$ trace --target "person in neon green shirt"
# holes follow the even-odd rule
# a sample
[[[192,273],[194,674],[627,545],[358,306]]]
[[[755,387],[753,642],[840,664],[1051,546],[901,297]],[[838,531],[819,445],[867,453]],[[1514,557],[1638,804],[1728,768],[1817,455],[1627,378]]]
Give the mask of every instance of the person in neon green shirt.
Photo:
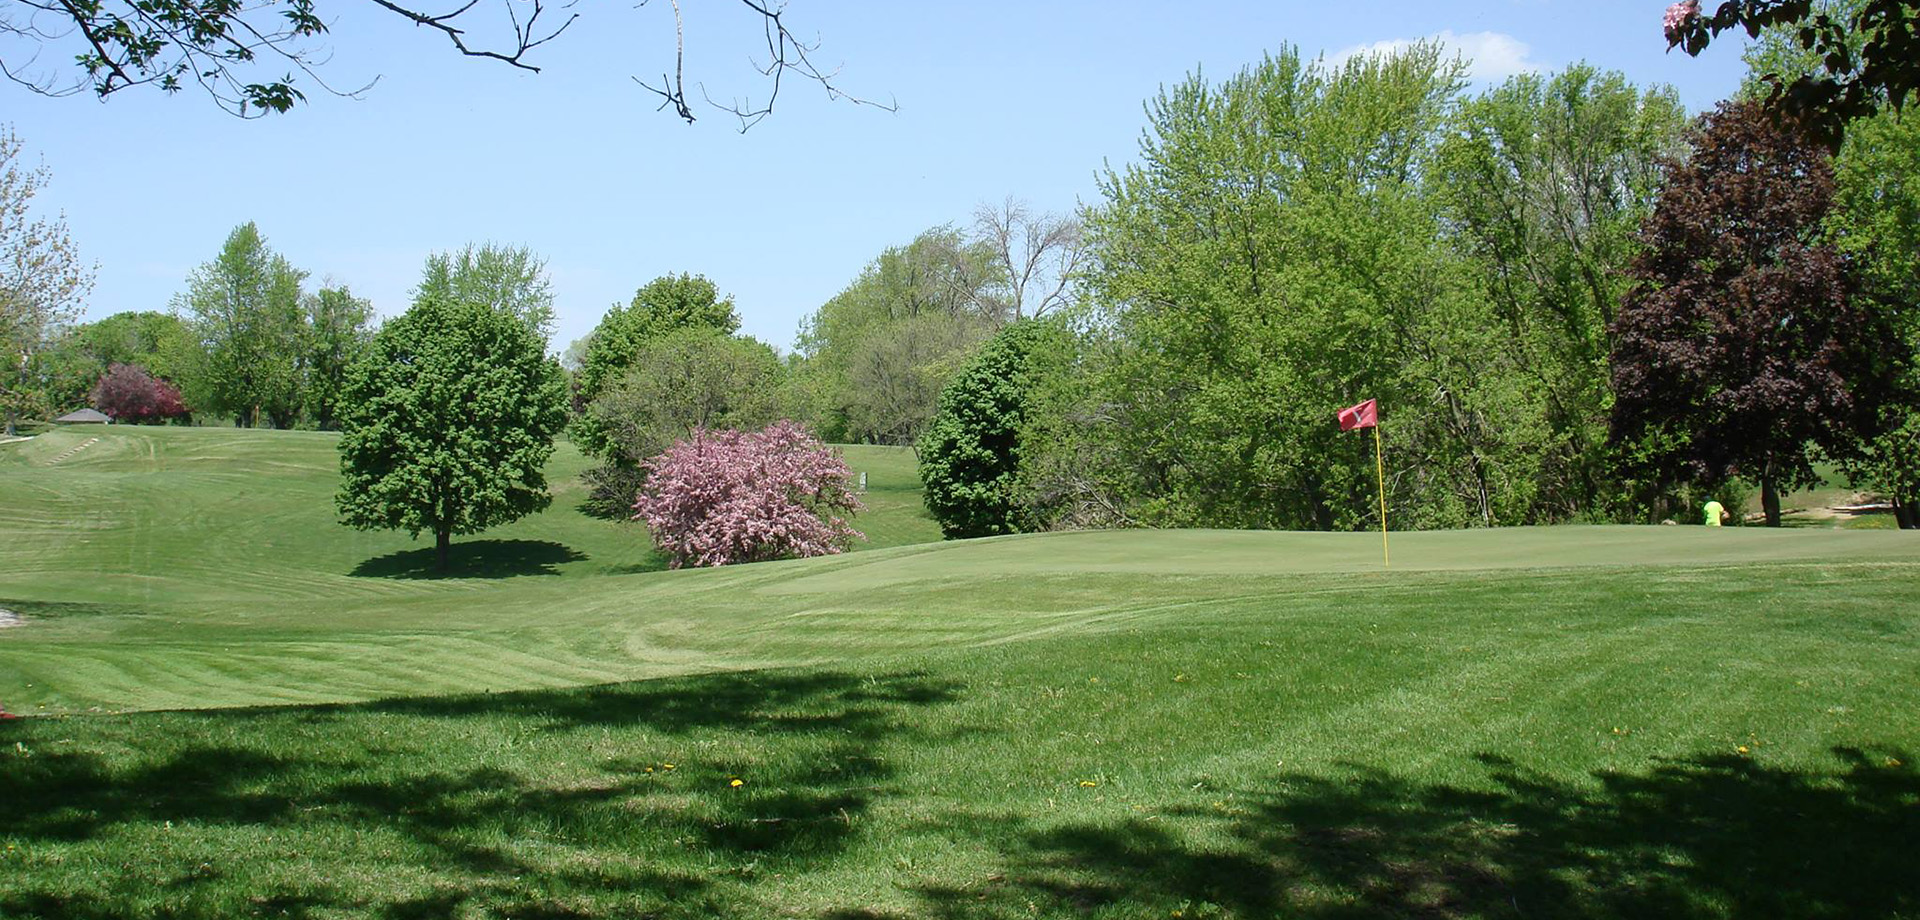
[[[1728,515],[1721,503],[1716,500],[1709,500],[1704,507],[1704,522],[1707,526],[1714,527],[1722,526]]]

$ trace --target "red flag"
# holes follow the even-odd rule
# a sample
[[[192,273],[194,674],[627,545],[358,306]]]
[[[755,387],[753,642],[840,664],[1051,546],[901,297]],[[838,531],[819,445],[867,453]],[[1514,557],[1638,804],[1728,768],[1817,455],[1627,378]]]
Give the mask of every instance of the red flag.
[[[1364,428],[1371,428],[1377,426],[1377,408],[1375,399],[1369,399],[1359,404],[1340,410],[1337,416],[1342,431],[1349,431]]]

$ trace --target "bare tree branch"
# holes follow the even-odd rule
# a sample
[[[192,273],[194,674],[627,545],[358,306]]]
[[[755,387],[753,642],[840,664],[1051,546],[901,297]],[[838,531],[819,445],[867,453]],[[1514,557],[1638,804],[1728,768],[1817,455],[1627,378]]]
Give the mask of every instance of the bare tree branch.
[[[170,93],[196,82],[221,108],[242,118],[287,111],[307,97],[295,84],[295,73],[333,95],[356,97],[379,79],[353,91],[334,90],[314,69],[327,58],[302,43],[325,35],[329,26],[315,13],[315,4],[340,0],[0,0],[0,74],[32,91],[51,96],[71,95],[87,88],[102,99],[132,86],[152,85]],[[567,32],[582,14],[569,11],[556,24],[545,0],[453,0],[441,11],[409,0],[370,0],[375,7],[439,34],[462,56],[487,59],[535,73],[542,69],[531,53]],[[715,102],[700,83],[697,92],[708,104],[739,117],[743,132],[771,113],[789,73],[821,85],[829,98],[895,111],[896,103],[878,104],[846,93],[836,84],[838,70],[822,70],[810,57],[820,45],[799,40],[786,24],[784,6],[764,0],[740,0],[760,22],[768,56],[764,64],[749,57],[750,66],[770,83],[765,101]],[[657,86],[634,77],[636,83],[661,98],[661,105],[691,124],[696,117],[687,92],[685,19],[679,0],[671,0],[676,54],[671,74],[663,73]],[[283,60],[290,68],[284,75],[262,79],[249,73],[261,67],[263,57]],[[62,52],[43,59],[41,50],[70,48],[73,65],[49,63],[69,59]],[[570,11],[576,0],[567,0],[555,9]]]
[[[1015,320],[1043,315],[1068,303],[1083,260],[1082,230],[1078,219],[1049,213],[1034,215],[1026,203],[1009,196],[998,206],[983,203],[975,211],[975,232],[993,251],[1005,278],[1006,300]]]
[[[883,104],[855,96],[837,86],[838,68],[822,71],[809,57],[819,46],[819,42],[807,43],[797,38],[785,24],[785,5],[741,0],[746,7],[761,18],[768,59],[766,64],[752,63],[755,69],[770,80],[768,95],[763,103],[757,104],[746,98],[727,103],[717,102],[707,92],[704,84],[699,85],[700,94],[707,104],[738,117],[743,133],[773,112],[788,72],[820,85],[830,100],[842,100],[855,104],[897,112],[897,101]],[[662,75],[660,85],[654,86],[635,78],[635,82],[663,99],[659,108],[673,108],[676,114],[691,125],[697,119],[687,99],[684,72],[685,37],[682,14],[677,0],[670,0],[673,7],[676,41],[676,66],[673,76]]]

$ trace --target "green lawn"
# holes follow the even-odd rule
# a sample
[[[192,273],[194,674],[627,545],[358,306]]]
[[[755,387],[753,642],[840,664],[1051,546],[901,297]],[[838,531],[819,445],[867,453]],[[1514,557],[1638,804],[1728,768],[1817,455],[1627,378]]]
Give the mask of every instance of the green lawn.
[[[1912,841],[1920,840],[1920,546],[1899,532],[1680,527],[1527,529],[1394,535],[1394,569],[1380,570],[1378,535],[1134,531],[914,545],[715,571],[660,572],[638,533],[579,515],[566,496],[578,455],[556,458],[554,510],[484,537],[465,578],[422,578],[404,536],[358,534],[329,523],[330,443],[324,435],[122,429],[0,446],[0,603],[30,620],[0,633],[0,701],[43,717],[0,723],[0,917],[597,918],[751,916],[827,918],[1200,917],[1920,917]],[[854,451],[849,461],[872,472],[870,536],[904,544],[934,531],[913,505],[910,454]],[[94,435],[104,440],[56,464],[50,459]]]

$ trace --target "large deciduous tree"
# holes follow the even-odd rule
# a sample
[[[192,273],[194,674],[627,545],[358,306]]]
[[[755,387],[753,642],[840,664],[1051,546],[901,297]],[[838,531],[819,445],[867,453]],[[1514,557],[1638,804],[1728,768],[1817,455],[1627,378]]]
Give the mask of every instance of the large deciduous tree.
[[[1661,176],[1660,161],[1680,154],[1687,117],[1671,89],[1638,90],[1621,75],[1578,64],[1548,78],[1524,73],[1462,104],[1441,147],[1435,173],[1452,239],[1467,258],[1467,271],[1500,328],[1487,366],[1509,368],[1520,382],[1501,415],[1512,448],[1497,459],[1510,478],[1532,492],[1529,520],[1563,520],[1594,509],[1612,496],[1606,447],[1610,392],[1604,364],[1610,347],[1608,330],[1629,281],[1622,272],[1639,247],[1634,235],[1653,204]]]
[[[525,247],[487,243],[469,244],[457,252],[435,253],[427,258],[421,281],[415,290],[415,296],[485,304],[498,311],[520,318],[543,342],[551,335],[553,320],[553,296],[544,260]]]
[[[1885,313],[1858,292],[1848,259],[1822,238],[1835,187],[1827,151],[1803,134],[1777,123],[1757,102],[1724,103],[1700,119],[1688,160],[1670,163],[1665,186],[1641,234],[1645,247],[1628,272],[1635,282],[1614,324],[1612,432],[1640,475],[1653,479],[1711,483],[1737,476],[1759,483],[1767,524],[1779,525],[1781,492],[1816,481],[1809,449],[1816,446],[1838,460],[1855,455],[1860,437],[1874,434],[1894,368],[1893,333]]]
[[[596,514],[628,513],[644,476],[641,464],[697,429],[758,429],[778,419],[782,362],[770,346],[748,337],[726,335],[711,327],[692,326],[671,330],[640,345],[630,367],[588,404],[583,415],[592,437],[579,443],[608,462],[587,474],[592,491],[587,508]]]
[[[191,382],[190,400],[199,408],[232,416],[240,427],[252,427],[267,421],[280,428],[290,427],[299,418],[307,346],[301,287],[305,274],[269,247],[254,223],[249,222],[232,230],[218,257],[197,269],[188,279],[188,290],[174,302],[188,313],[205,358]]]
[[[893,444],[911,444],[935,411],[941,387],[973,347],[990,335],[999,322],[1005,305],[995,294],[1004,281],[991,246],[949,227],[934,227],[906,246],[889,248],[865,267],[857,279],[804,321],[796,345],[806,364],[800,376],[812,401],[808,411],[834,439]]]
[[[364,352],[371,338],[373,311],[370,301],[356,297],[346,286],[328,286],[304,298],[302,306],[308,324],[304,413],[308,422],[321,429],[330,430],[339,428],[341,411],[340,402],[348,371]]]
[[[42,374],[36,373],[35,356],[47,347],[62,324],[71,320],[92,284],[94,268],[82,261],[62,219],[38,216],[32,202],[50,179],[45,167],[31,167],[21,161],[23,143],[10,127],[0,129],[0,417],[10,435],[18,418],[30,412],[53,410]]]
[[[520,316],[485,304],[425,296],[403,315],[382,325],[364,357],[351,368],[343,397],[343,434],[340,441],[343,482],[335,501],[344,523],[362,529],[396,529],[434,534],[438,566],[445,570],[452,536],[475,533],[545,508],[550,500],[542,470],[565,419],[565,382],[558,365],[545,355],[544,343]]]
[[[702,275],[662,275],[639,288],[628,305],[614,305],[602,318],[582,345],[576,397],[583,403],[591,401],[637,362],[645,347],[654,340],[680,329],[701,329],[729,336],[738,330],[740,320],[731,296],[720,297],[714,284]]]
[[[1012,533],[1029,528],[1020,509],[1015,487],[1020,468],[1022,435],[1033,400],[1033,392],[1047,360],[1065,345],[1064,331],[1059,325],[1035,320],[1018,321],[1000,330],[943,389],[936,415],[918,442],[919,471],[925,490],[925,503],[947,538],[956,539]]]
[[[1899,526],[1909,529],[1920,528],[1920,118],[1883,114],[1854,126],[1836,163],[1836,205],[1831,221],[1836,244],[1859,268],[1863,294],[1893,315],[1904,363],[1895,376],[1896,398],[1886,404],[1881,432],[1868,443],[1862,459],[1852,470],[1857,485],[1883,492],[1891,499]]]
[[[1086,289],[1093,309],[1085,376],[1050,400],[1050,433],[1035,464],[1076,481],[1030,483],[1034,492],[1118,518],[1156,525],[1325,529],[1370,526],[1374,465],[1331,421],[1334,409],[1368,395],[1395,409],[1385,433],[1404,463],[1389,489],[1402,526],[1448,526],[1522,518],[1525,496],[1510,500],[1503,454],[1517,382],[1488,340],[1499,328],[1480,297],[1467,296],[1458,259],[1443,237],[1437,201],[1422,184],[1460,86],[1461,66],[1425,43],[1391,55],[1362,56],[1336,66],[1308,61],[1289,48],[1215,85],[1195,76],[1152,99],[1138,162],[1102,177],[1103,201],[1086,213],[1090,252]]]

